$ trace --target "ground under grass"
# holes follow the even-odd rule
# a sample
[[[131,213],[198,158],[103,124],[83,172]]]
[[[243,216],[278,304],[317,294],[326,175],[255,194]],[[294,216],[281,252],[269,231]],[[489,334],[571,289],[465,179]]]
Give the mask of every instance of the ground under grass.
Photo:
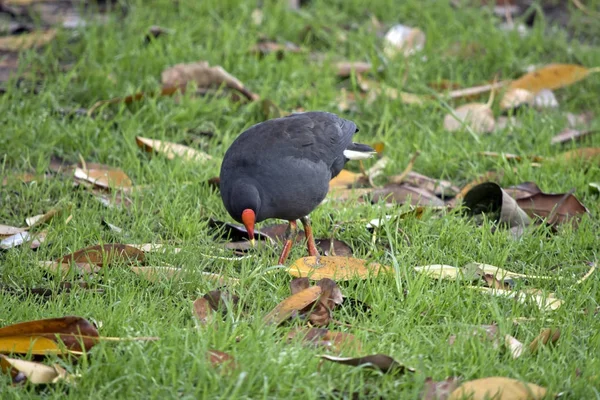
[[[374,246],[363,222],[345,224],[335,235],[352,247],[354,255],[395,267],[387,277],[341,284],[343,294],[370,304],[370,314],[344,307],[334,315],[351,326],[334,328],[356,335],[363,344],[362,354],[386,353],[417,370],[413,375],[390,376],[329,363],[317,369],[320,350],[284,343],[289,327],[265,327],[261,318],[289,293],[290,276],[284,270],[265,272],[277,262],[278,247],[255,251],[252,258],[232,262],[208,257],[224,255],[209,236],[208,218],[230,220],[216,191],[204,182],[219,174],[219,159],[239,132],[263,119],[260,105],[234,103],[226,98],[209,97],[151,98],[129,105],[114,105],[101,110],[95,118],[61,113],[64,109],[88,108],[97,100],[157,89],[161,71],[174,64],[202,60],[224,67],[255,92],[287,110],[297,108],[337,112],[338,82],[332,67],[316,65],[308,54],[288,55],[279,61],[274,54],[261,59],[247,53],[261,35],[282,41],[289,40],[325,54],[326,58],[368,61],[385,70],[377,79],[404,91],[428,94],[427,83],[448,79],[467,88],[488,81],[498,74],[505,78],[519,77],[527,66],[558,62],[600,66],[599,42],[578,43],[570,38],[586,32],[586,24],[574,22],[571,33],[548,25],[540,18],[527,37],[497,29],[497,18],[483,8],[454,8],[442,2],[397,1],[315,1],[299,12],[287,11],[284,2],[265,4],[263,24],[255,26],[250,16],[256,2],[133,2],[125,19],[112,16],[106,25],[63,31],[47,50],[22,56],[47,73],[34,94],[29,84],[10,85],[0,99],[2,177],[20,171],[45,172],[53,155],[74,163],[82,159],[122,168],[137,185],[148,185],[153,189],[134,195],[131,209],[108,209],[84,192],[73,189],[71,179],[52,178],[27,185],[14,181],[0,188],[0,224],[22,226],[24,218],[47,211],[61,201],[71,203],[72,219],[66,224],[66,214],[49,222],[47,240],[36,252],[24,247],[0,253],[0,282],[13,288],[58,287],[36,264],[99,243],[168,243],[182,252],[149,255],[151,265],[177,265],[191,272],[183,279],[148,282],[120,268],[109,268],[90,280],[104,289],[103,295],[80,289],[43,299],[0,291],[0,324],[75,314],[100,323],[102,336],[159,336],[158,342],[100,343],[76,365],[64,363],[71,372],[82,374],[75,385],[10,387],[8,376],[0,375],[0,398],[325,398],[360,391],[389,398],[418,398],[425,378],[507,376],[539,384],[554,392],[567,391],[572,399],[600,398],[600,321],[596,312],[600,298],[598,274],[575,286],[586,264],[599,258],[598,197],[587,184],[600,181],[599,163],[549,161],[536,168],[527,160],[518,164],[478,155],[482,150],[551,157],[577,145],[551,146],[549,140],[565,126],[565,112],[600,111],[600,77],[596,76],[557,92],[560,109],[540,111],[525,109],[519,112],[520,128],[474,138],[467,132],[447,133],[441,124],[447,109],[442,105],[413,106],[382,97],[345,115],[361,127],[357,139],[365,143],[384,142],[388,176],[399,173],[418,149],[415,171],[461,185],[490,169],[503,170],[502,186],[533,180],[546,192],[564,193],[575,187],[575,194],[591,211],[576,230],[564,227],[556,234],[542,227],[515,241],[504,229],[491,234],[492,221],[479,226],[457,213],[427,213],[420,219],[409,217],[389,226]],[[565,304],[555,312],[542,312],[536,306],[466,290],[464,283],[434,281],[413,273],[412,266],[432,264],[462,265],[475,261],[503,267],[516,272],[557,277],[527,284],[556,294]],[[241,279],[232,290],[241,297],[247,312],[230,314],[218,328],[197,329],[191,310],[193,300],[217,286],[193,273],[202,269]],[[369,30],[371,13],[384,23],[401,23],[421,28],[428,37],[423,53],[406,60],[384,61],[380,40]],[[545,327],[559,327],[562,333],[556,347],[513,360],[509,352],[471,335],[474,326],[496,322],[501,335],[511,334],[527,344]],[[407,211],[407,206],[388,208],[353,202],[324,204],[311,215],[317,236],[328,237],[336,223],[369,219]],[[189,144],[214,156],[217,161],[200,164],[147,155],[136,146],[136,135]],[[232,353],[240,369],[224,375],[209,365],[204,353],[210,348]],[[171,29],[172,33],[144,46],[142,38],[151,24]],[[446,53],[456,43],[475,43],[482,49],[471,56]],[[353,26],[344,42],[335,39],[343,24]],[[122,234],[113,233],[102,224],[103,219],[124,229]],[[308,24],[313,32],[304,44],[297,38]],[[296,246],[290,260],[305,256],[305,248]],[[67,73],[57,73],[59,63],[74,63]],[[598,134],[584,144],[589,147],[600,146]],[[454,345],[447,345],[450,335],[458,335]],[[531,319],[514,326],[516,317]],[[591,127],[600,128],[597,114]]]

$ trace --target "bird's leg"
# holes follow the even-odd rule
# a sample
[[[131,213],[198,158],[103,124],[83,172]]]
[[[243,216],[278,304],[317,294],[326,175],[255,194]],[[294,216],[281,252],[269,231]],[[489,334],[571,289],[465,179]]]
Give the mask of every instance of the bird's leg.
[[[297,233],[297,222],[294,220],[290,221],[289,220],[289,224],[285,234],[285,243],[281,254],[278,263],[283,265],[288,257],[290,252]]]
[[[317,257],[317,263],[320,256],[316,246],[314,236],[308,215],[300,219],[303,225],[306,237],[307,243],[307,247],[309,255]]]

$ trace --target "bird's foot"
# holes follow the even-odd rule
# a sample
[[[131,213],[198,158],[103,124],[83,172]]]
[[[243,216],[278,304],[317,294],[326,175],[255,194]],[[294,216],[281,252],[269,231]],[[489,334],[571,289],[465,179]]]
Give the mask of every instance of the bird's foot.
[[[317,260],[317,264],[319,261],[320,255],[316,246],[311,224],[309,219],[307,215],[307,217],[300,218],[304,228],[307,242],[307,247],[309,256],[314,256]]]
[[[287,259],[291,250],[294,241],[297,233],[297,225],[296,221],[290,221],[285,235],[285,243],[281,254],[279,258],[278,264],[283,265]]]

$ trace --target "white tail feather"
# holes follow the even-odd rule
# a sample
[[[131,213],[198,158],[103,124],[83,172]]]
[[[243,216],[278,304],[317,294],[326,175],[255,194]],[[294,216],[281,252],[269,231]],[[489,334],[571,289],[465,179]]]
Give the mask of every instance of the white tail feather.
[[[376,153],[374,152],[364,152],[349,150],[344,150],[343,153],[346,158],[350,160],[361,160],[371,158]]]

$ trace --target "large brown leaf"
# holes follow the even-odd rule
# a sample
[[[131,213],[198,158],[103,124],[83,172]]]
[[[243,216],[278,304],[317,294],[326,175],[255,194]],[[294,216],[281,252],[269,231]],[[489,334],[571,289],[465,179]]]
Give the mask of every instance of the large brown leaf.
[[[97,245],[85,248],[57,259],[58,263],[87,263],[101,267],[107,266],[113,263],[121,261],[127,264],[132,264],[136,262],[145,263],[145,255],[141,250],[127,245],[119,244],[106,244],[104,245]]]
[[[547,223],[553,226],[568,222],[572,222],[576,225],[579,218],[584,214],[590,213],[585,206],[571,193],[561,194],[554,194],[538,193],[528,197],[522,198],[517,200],[517,204],[531,217],[539,217],[547,219]]]
[[[82,317],[68,316],[66,317],[28,321],[0,328],[0,353],[8,353],[12,352],[27,353],[31,350],[31,354],[45,354],[49,353],[62,354],[63,350],[56,344],[62,342],[67,350],[77,352],[91,349],[98,341],[99,334],[96,328],[88,321]]]
[[[322,291],[321,287],[317,286],[312,286],[288,297],[280,303],[269,313],[265,316],[263,320],[266,325],[276,324],[277,325],[289,318],[294,314],[302,310],[315,303],[321,295]]]

